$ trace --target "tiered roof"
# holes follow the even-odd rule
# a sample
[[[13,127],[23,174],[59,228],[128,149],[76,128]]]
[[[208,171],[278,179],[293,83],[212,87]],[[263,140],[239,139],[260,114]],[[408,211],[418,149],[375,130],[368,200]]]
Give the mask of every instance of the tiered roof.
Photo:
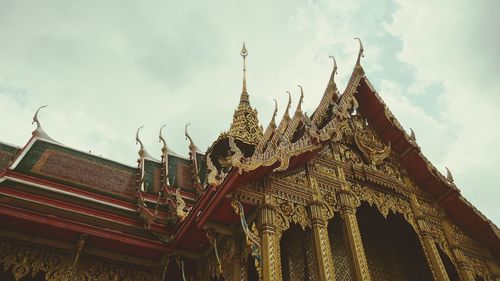
[[[21,229],[52,235],[46,225],[60,229],[59,235],[71,240],[77,232],[90,233],[97,237],[93,243],[100,247],[118,249],[124,253],[145,248],[150,250],[143,256],[153,258],[182,249],[197,252],[209,243],[201,228],[209,220],[224,223],[237,222],[237,218],[231,215],[229,200],[226,195],[239,184],[302,165],[314,156],[329,142],[341,138],[340,128],[345,124],[354,110],[358,110],[373,127],[384,143],[390,144],[413,180],[435,198],[453,221],[492,250],[493,254],[500,258],[500,235],[497,227],[462,197],[450,176],[446,178],[424,157],[415,141],[414,134],[408,135],[389,110],[366,77],[360,62],[364,50],[360,40],[360,49],[354,69],[344,92],[340,96],[335,80],[337,68],[335,59],[331,76],[319,105],[310,118],[302,111],[303,89],[299,85],[301,95],[295,112],[290,116],[291,95],[280,122],[276,125],[277,103],[269,124],[264,133],[259,123],[256,110],[251,107],[246,82],[246,57],[248,53],[244,45],[241,54],[244,60],[242,93],[229,131],[220,135],[206,153],[202,153],[195,145],[186,128],[186,137],[189,141],[189,158],[182,157],[171,151],[161,133],[159,138],[163,145],[160,160],[151,156],[141,143],[138,130],[136,138],[140,147],[137,167],[129,166],[68,147],[53,140],[42,129],[37,113],[34,118],[37,127],[28,143],[22,148],[0,143],[0,193],[10,199],[8,203],[0,202],[0,212],[3,221],[7,217],[32,224],[17,226]],[[107,246],[105,242],[115,241]]]

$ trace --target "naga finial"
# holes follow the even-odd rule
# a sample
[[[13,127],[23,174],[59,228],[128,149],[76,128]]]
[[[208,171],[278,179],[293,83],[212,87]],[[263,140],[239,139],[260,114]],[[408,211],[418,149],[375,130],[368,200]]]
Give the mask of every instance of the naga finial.
[[[136,138],[135,136],[136,144],[140,144],[141,150],[144,150],[144,146],[142,142],[139,137],[139,133],[142,128],[144,128],[144,126],[141,126],[137,129],[136,134]]]
[[[33,119],[32,124],[36,123],[37,125],[37,129],[40,128],[41,128],[41,124],[38,118],[38,115],[39,111],[43,108],[45,108],[49,105],[42,105],[44,106],[40,106],[37,110],[34,116],[33,115]]]
[[[276,99],[273,99],[275,103],[275,108],[272,116],[271,123],[274,124],[275,124],[275,119],[277,114],[278,108],[278,104]]]
[[[353,39],[360,41],[359,42],[360,46],[357,59],[356,66],[361,66],[360,63],[361,56],[362,57],[364,57],[364,48],[362,42],[360,38],[357,37]]]
[[[165,123],[160,129],[159,136],[159,142],[163,142],[163,146],[161,150],[162,152],[162,163],[164,167],[164,181],[166,185],[170,185],[168,177],[168,147],[165,140],[162,135],[162,129],[167,126],[166,125]]]
[[[447,175],[446,178],[448,182],[453,183],[454,181],[454,179],[451,172],[448,168],[449,167],[445,167],[446,171],[447,171]]]
[[[193,141],[189,134],[187,129],[189,125],[190,127],[191,123],[187,123],[185,126],[185,136],[187,141],[188,139],[191,143],[192,145],[193,143]]]
[[[286,91],[287,94],[288,92],[288,97],[289,97],[286,109],[285,108],[285,112],[284,117],[290,118],[289,115],[289,110],[291,107],[291,95],[290,91]]]
[[[159,142],[162,142],[163,143],[162,152],[166,152],[167,150],[167,145],[165,140],[162,135],[162,129],[166,127],[166,124],[165,124],[161,126],[159,133]]]
[[[300,89],[301,93],[298,103],[297,107],[297,111],[300,112],[302,111],[301,106],[301,105],[303,101],[304,95],[303,91],[303,87],[301,85],[297,85]]]
[[[329,56],[329,59],[330,57],[333,61],[333,73],[336,74],[337,74],[337,65],[336,60],[334,56]]]
[[[44,131],[38,118],[38,114],[41,109],[47,107],[47,105],[42,105],[44,106],[41,106],[37,109],[35,115],[34,113],[32,124],[36,123],[37,127],[36,128],[32,133],[33,137],[34,136],[45,138],[52,140]]]
[[[198,149],[194,143],[194,142],[190,136],[187,129],[191,124],[192,123],[189,123],[185,125],[185,134],[186,140],[189,140],[190,142],[189,148],[191,152],[195,151],[199,150]]]

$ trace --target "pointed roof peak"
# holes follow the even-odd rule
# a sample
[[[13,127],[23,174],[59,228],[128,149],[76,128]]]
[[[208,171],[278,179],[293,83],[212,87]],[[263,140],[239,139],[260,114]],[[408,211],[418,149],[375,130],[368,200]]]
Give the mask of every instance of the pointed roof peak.
[[[194,142],[190,136],[187,129],[191,124],[192,123],[187,123],[185,126],[185,134],[186,140],[189,140],[190,142],[189,148],[191,152],[195,151],[196,152],[200,151],[196,145],[195,146]]]
[[[364,56],[364,48],[362,42],[360,38],[357,37],[353,39],[360,41],[359,42],[359,46],[360,45],[358,54],[356,63],[356,67],[361,67],[360,61],[362,56],[363,58]]]
[[[32,133],[32,136],[58,143],[56,141],[49,136],[48,135],[43,129],[41,125],[41,123],[38,118],[38,114],[40,110],[47,107],[49,105],[44,105],[42,106],[41,106],[37,109],[35,115],[34,113],[32,124],[36,123],[37,127],[36,128]]]
[[[301,104],[303,103],[304,94],[303,91],[303,87],[301,85],[297,85],[300,89],[300,94],[301,94],[298,102],[296,112],[302,112]]]
[[[275,108],[271,119],[270,126],[276,127],[276,117],[278,110],[278,104],[276,99],[273,99],[275,103]]]
[[[289,96],[288,101],[287,106],[286,106],[283,118],[286,119],[290,119],[289,111],[291,107],[291,95],[290,91],[286,91],[287,94],[288,92],[288,98]]]
[[[243,42],[243,45],[240,54],[242,56],[243,60],[243,80],[242,91],[240,99],[240,105],[244,104],[246,105],[250,105],[249,98],[247,90],[246,79],[246,58],[248,55],[248,50],[246,49],[245,42]]]
[[[331,82],[335,83],[334,82],[334,79],[336,74],[338,74],[337,71],[338,67],[337,66],[336,60],[334,56],[329,56],[333,61],[333,68],[331,76]]]
[[[144,128],[144,126],[141,126],[137,129],[135,138],[136,140],[136,144],[140,144],[140,149],[138,152],[139,155],[141,159],[143,158],[147,158],[151,160],[153,160],[159,162],[159,161],[149,154],[145,148],[141,140],[140,141],[139,133],[142,128]]]

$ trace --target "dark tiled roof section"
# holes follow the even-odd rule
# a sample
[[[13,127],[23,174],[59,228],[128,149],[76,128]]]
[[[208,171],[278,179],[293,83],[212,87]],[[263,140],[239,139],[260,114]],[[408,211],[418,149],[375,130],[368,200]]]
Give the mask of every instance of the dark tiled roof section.
[[[146,160],[145,163],[145,171],[144,184],[146,192],[151,193],[157,194],[160,191],[161,187],[161,181],[160,177],[161,167],[161,163],[153,162],[155,161]]]
[[[0,143],[0,171],[6,168],[14,157],[18,152],[19,148],[2,143]]]
[[[171,184],[175,187],[181,187],[185,191],[194,191],[191,166],[191,161],[174,155],[169,155],[169,168],[169,180]]]
[[[129,197],[134,196],[135,191],[136,173],[136,169],[131,167],[65,147],[39,140],[37,140],[30,149],[15,170],[33,175],[88,189],[100,193],[107,193]]]

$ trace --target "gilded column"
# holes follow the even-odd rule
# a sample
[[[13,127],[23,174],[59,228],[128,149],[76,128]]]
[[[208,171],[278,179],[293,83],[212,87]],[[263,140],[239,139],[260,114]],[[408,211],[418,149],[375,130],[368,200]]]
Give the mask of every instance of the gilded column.
[[[345,227],[349,250],[353,266],[355,279],[358,281],[366,281],[371,280],[371,278],[362,241],[358,223],[356,216],[356,204],[354,196],[348,191],[345,185],[339,195],[340,207],[340,211]]]
[[[334,279],[334,270],[332,254],[330,247],[330,245],[327,228],[327,221],[325,221],[325,216],[322,207],[324,203],[318,200],[314,200],[310,205],[310,213],[311,225],[314,237],[313,236],[314,245],[315,263],[317,272],[320,280],[329,281]]]
[[[262,273],[261,271],[263,281],[282,281],[281,274],[280,247],[280,234],[275,225],[275,213],[274,206],[267,203],[261,209],[260,217],[261,221],[261,237],[262,265],[261,263]]]
[[[446,271],[443,263],[440,257],[437,247],[435,243],[429,226],[427,222],[423,216],[419,208],[419,204],[417,200],[415,195],[411,195],[410,199],[411,207],[413,211],[415,218],[417,222],[417,226],[419,231],[419,237],[429,264],[431,270],[433,274],[435,280],[440,281],[450,281]]]
[[[452,236],[452,231],[451,227],[448,222],[445,222],[443,226],[444,233],[447,241],[454,257],[458,267],[458,271],[463,281],[473,281],[475,280],[474,276],[458,243]]]
[[[358,223],[356,216],[356,209],[359,204],[359,202],[348,188],[343,169],[339,166],[337,170],[339,178],[345,181],[345,183],[341,185],[341,189],[339,191],[339,203],[341,216],[345,227],[345,233],[348,244],[348,250],[351,258],[354,277],[356,281],[370,281],[371,278],[362,241]]]

